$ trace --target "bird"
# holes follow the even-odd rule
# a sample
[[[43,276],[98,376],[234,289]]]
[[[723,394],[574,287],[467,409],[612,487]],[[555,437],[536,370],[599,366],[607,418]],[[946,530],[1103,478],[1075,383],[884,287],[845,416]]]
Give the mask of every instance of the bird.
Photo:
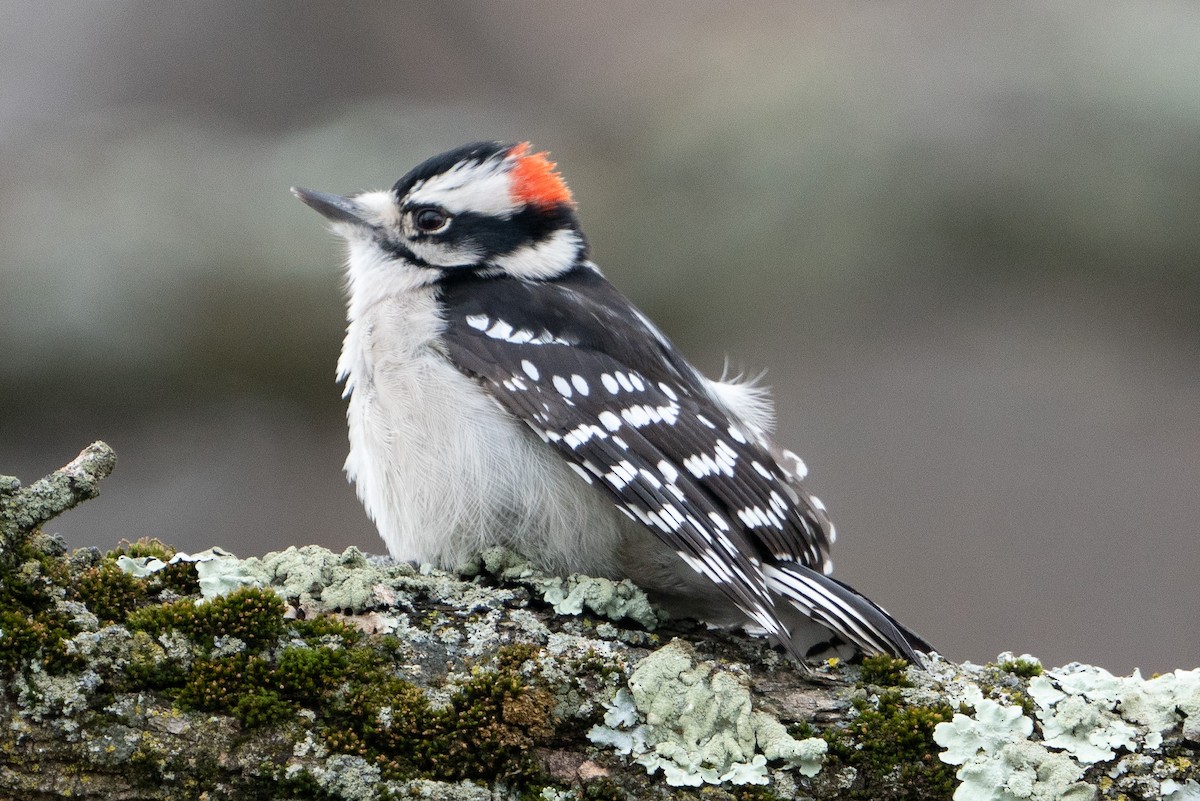
[[[669,615],[765,634],[800,664],[886,653],[920,666],[932,646],[862,594],[831,576],[830,548],[837,535],[824,504],[801,484],[808,470],[801,459],[773,440],[773,404],[766,390],[752,382],[705,378],[652,321],[606,279],[592,259],[573,195],[550,155],[526,142],[485,142],[463,145],[418,164],[388,189],[341,195],[294,187],[293,195],[324,217],[346,246],[347,327],[336,372],[347,400],[349,450],[344,469],[392,557],[454,569],[489,547],[504,546],[529,558],[544,572],[630,579]]]

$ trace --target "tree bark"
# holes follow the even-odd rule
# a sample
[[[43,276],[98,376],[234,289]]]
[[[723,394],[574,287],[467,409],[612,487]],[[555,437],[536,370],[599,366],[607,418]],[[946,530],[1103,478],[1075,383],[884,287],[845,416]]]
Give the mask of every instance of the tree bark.
[[[801,669],[759,639],[661,619],[631,584],[540,576],[514,554],[494,549],[457,574],[312,546],[242,560],[217,550],[185,556],[156,541],[128,542],[108,553],[67,549],[38,528],[55,514],[91,496],[115,461],[111,449],[97,442],[68,466],[25,489],[0,476],[0,722],[0,799],[351,799],[415,797],[449,799],[1093,798],[1198,798],[1196,742],[1200,737],[1200,670],[1149,680],[1115,677],[1084,665],[1044,672],[1035,660],[1005,657],[988,666],[957,666],[934,657],[925,671],[885,658]]]

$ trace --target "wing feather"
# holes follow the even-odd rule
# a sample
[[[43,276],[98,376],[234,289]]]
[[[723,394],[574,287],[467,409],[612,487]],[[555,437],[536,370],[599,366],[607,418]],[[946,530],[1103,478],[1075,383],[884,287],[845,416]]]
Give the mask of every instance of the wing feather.
[[[827,568],[832,528],[819,503],[796,485],[793,466],[782,464],[772,452],[778,448],[753,421],[741,419],[651,323],[595,271],[582,266],[565,279],[542,283],[492,277],[485,283],[465,278],[444,285],[447,355],[460,370],[480,381],[504,408],[521,420],[608,495],[619,509],[648,526],[694,569],[711,579],[740,610],[791,649],[790,637],[772,595],[781,594],[793,607],[862,648],[914,656],[911,648],[886,613],[859,594],[820,573]]]

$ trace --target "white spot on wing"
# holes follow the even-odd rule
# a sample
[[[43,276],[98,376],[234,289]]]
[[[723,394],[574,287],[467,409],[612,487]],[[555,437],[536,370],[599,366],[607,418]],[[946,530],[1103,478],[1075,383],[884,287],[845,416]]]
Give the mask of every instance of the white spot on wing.
[[[791,463],[788,466],[793,475],[796,480],[802,480],[807,476],[808,468],[802,459],[796,454],[790,450],[784,449],[782,453],[783,458]]]
[[[594,483],[590,474],[577,464],[573,462],[568,462],[568,465],[583,479],[589,484]]]
[[[571,381],[575,389],[580,395],[587,396],[590,391],[588,384],[584,378],[578,374],[572,374]]]
[[[686,458],[683,462],[683,466],[694,476],[698,478],[703,478],[713,471],[709,469],[708,464],[702,455],[693,455]]]
[[[589,441],[593,438],[604,439],[608,437],[607,433],[597,426],[588,423],[584,423],[571,430],[564,436],[563,440],[571,449],[576,449],[581,445]]]
[[[684,518],[680,511],[672,504],[668,503],[663,505],[661,515],[663,520],[665,521],[672,531],[677,531],[683,526]]]
[[[730,526],[727,520],[720,514],[716,511],[707,513],[709,518],[717,528],[720,531],[730,531]]]
[[[507,338],[507,341],[514,344],[523,344],[532,340],[534,336],[531,331],[524,329],[519,329]]]
[[[483,331],[487,329],[490,321],[488,315],[467,315],[465,320],[469,326],[477,330]]]
[[[610,394],[615,395],[618,393],[620,388],[618,383],[614,377],[606,372],[601,375],[601,381],[606,389]]]
[[[621,417],[628,423],[635,428],[647,425],[651,421],[645,407],[641,405],[635,405],[622,410]]]
[[[661,488],[662,484],[661,480],[651,472],[643,467],[639,472],[643,481],[656,489]]]
[[[488,337],[495,339],[508,340],[513,331],[512,326],[503,320],[498,320],[485,332]]]
[[[561,376],[557,375],[552,377],[552,382],[556,390],[564,397],[569,398],[572,396],[573,392],[572,388],[569,382]]]
[[[622,489],[634,480],[636,474],[634,466],[629,461],[625,460],[612,466],[609,472],[604,475],[605,480],[612,484],[617,490]]]
[[[715,447],[715,462],[719,470],[727,475],[732,476],[734,473],[734,468],[737,457],[737,453],[726,443],[722,440],[717,440]]]
[[[521,365],[522,369],[531,380],[536,381],[540,378],[540,374],[536,366],[528,360],[522,360]]]
[[[607,410],[598,414],[598,420],[610,431],[616,432],[622,425],[620,418],[612,412]]]

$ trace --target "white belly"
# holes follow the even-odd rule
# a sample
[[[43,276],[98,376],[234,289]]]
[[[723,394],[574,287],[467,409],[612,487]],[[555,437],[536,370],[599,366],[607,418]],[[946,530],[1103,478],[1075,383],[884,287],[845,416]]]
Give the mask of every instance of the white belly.
[[[416,294],[381,301],[349,324],[340,367],[347,377],[350,450],[345,469],[394,559],[427,561],[450,569],[464,563],[484,548],[499,544],[512,546],[552,572],[580,571],[598,575],[620,575],[617,560],[626,520],[604,496],[569,469],[560,457],[429,345],[440,326],[429,296]]]

